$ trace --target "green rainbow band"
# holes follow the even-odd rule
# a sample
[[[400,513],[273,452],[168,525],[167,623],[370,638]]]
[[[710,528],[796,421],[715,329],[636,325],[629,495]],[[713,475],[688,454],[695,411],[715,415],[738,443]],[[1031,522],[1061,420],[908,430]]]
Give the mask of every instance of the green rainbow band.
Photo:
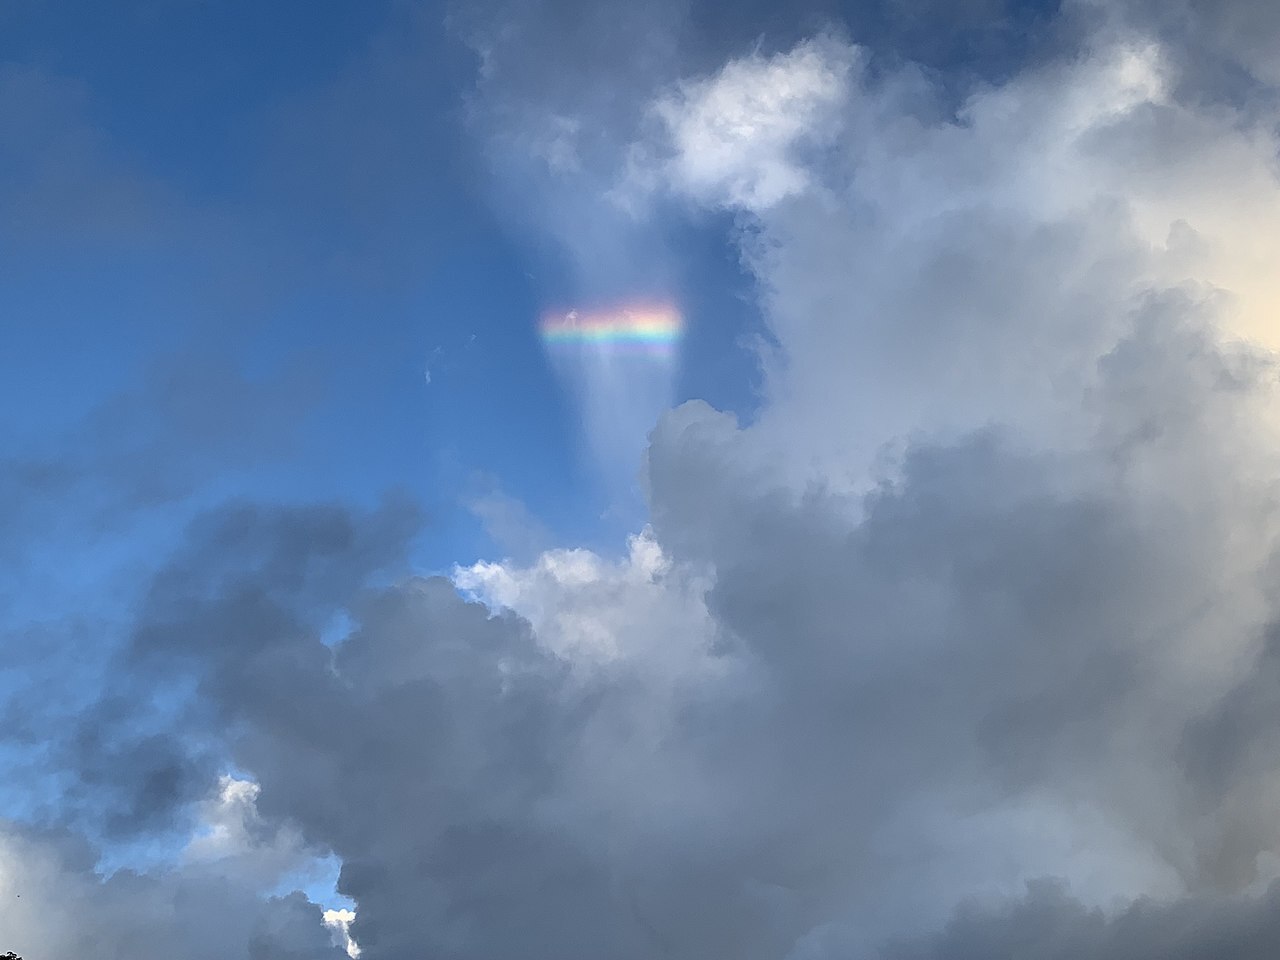
[[[576,311],[544,317],[538,327],[543,342],[550,344],[571,344],[575,343],[600,345],[619,344],[649,345],[654,347],[675,346],[683,334],[683,319],[674,307],[661,306],[624,309],[580,314]]]

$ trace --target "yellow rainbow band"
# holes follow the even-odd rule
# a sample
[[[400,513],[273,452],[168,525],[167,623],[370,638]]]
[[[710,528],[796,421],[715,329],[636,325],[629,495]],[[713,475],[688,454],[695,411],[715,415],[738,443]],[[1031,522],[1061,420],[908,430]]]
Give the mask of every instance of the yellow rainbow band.
[[[607,346],[632,346],[656,349],[660,351],[674,350],[683,335],[683,318],[673,305],[645,305],[583,314],[575,310],[565,313],[544,316],[539,325],[540,337],[548,346],[584,345]]]

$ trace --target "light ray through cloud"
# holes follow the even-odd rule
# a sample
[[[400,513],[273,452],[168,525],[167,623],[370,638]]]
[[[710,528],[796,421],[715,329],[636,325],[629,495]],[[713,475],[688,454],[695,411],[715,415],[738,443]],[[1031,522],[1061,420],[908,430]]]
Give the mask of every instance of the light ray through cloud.
[[[601,308],[546,312],[539,323],[539,333],[550,360],[577,407],[585,452],[611,496],[625,499],[632,487],[647,435],[660,413],[672,405],[685,320],[677,306],[669,301],[656,300]]]

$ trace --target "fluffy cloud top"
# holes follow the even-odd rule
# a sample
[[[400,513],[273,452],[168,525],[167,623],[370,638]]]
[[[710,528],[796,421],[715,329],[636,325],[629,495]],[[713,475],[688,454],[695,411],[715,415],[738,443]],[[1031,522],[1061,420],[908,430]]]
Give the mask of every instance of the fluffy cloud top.
[[[768,58],[758,55],[731,62],[713,77],[679,84],[677,90],[653,103],[652,112],[670,139],[671,156],[659,164],[657,172],[645,168],[644,150],[637,151],[634,177],[652,182],[655,176],[663,183],[704,203],[761,210],[804,191],[812,183],[803,150],[822,144],[837,119],[854,50],[836,43],[813,41]]]

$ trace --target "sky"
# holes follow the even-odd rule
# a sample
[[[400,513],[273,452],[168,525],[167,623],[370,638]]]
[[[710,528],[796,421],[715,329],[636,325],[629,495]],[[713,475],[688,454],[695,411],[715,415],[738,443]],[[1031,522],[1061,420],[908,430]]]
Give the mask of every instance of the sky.
[[[316,2],[0,0],[0,947],[29,960],[342,960],[598,960],[1264,960],[1280,934],[1280,270],[1280,8],[1264,0],[961,0]]]

